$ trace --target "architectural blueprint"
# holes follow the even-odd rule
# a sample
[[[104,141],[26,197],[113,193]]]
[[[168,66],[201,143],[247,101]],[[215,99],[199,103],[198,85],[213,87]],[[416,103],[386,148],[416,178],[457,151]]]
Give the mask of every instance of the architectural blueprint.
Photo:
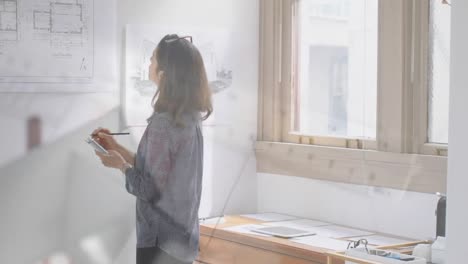
[[[0,0],[0,82],[25,83],[41,83],[48,82],[55,83],[75,81],[91,81],[94,73],[94,0]]]

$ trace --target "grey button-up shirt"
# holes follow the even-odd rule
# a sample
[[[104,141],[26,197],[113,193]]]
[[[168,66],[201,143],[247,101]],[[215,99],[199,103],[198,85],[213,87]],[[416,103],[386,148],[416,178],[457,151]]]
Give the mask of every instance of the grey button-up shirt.
[[[203,167],[203,140],[200,121],[200,114],[185,115],[183,119],[186,125],[182,127],[173,124],[172,119],[168,113],[154,113],[148,120],[148,126],[145,131],[138,147],[134,168],[127,169],[125,173],[127,191],[137,197],[136,210],[137,247],[141,248],[157,246],[171,255],[183,261],[192,262],[198,254],[199,232],[198,213],[201,195]]]

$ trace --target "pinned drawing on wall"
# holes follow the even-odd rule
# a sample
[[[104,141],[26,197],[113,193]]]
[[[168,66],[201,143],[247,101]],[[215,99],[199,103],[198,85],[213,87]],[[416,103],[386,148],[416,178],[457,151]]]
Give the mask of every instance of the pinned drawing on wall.
[[[227,59],[228,39],[228,35],[226,31],[215,29],[195,29],[163,27],[152,25],[127,25],[126,32],[126,70],[125,105],[125,111],[126,125],[129,127],[141,127],[146,126],[146,119],[152,114],[151,102],[157,88],[148,78],[148,70],[150,63],[150,59],[154,50],[161,39],[168,34],[189,35],[193,37],[193,43],[200,51],[204,61],[211,90],[215,94],[231,88],[233,81],[233,71]]]
[[[52,92],[56,91],[85,92],[100,90],[116,89],[116,84],[115,33],[115,15],[113,11],[114,0],[100,0],[98,4],[93,0],[0,0],[0,91],[15,92]]]
[[[67,81],[66,79],[80,80],[93,78],[94,45],[94,33],[93,0],[79,0],[72,2],[68,1],[32,0],[14,1],[0,1],[0,16],[4,23],[0,23],[0,61],[2,68],[0,75],[0,82],[54,82]]]

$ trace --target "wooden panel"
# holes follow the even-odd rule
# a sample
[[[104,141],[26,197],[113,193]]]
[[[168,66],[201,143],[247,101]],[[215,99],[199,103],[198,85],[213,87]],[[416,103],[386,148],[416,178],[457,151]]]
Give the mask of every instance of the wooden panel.
[[[378,150],[398,153],[403,151],[403,141],[402,134],[404,130],[404,126],[402,121],[404,108],[403,104],[404,96],[404,75],[402,70],[405,66],[405,49],[402,40],[404,33],[404,0],[383,0],[379,2],[379,35],[378,88],[378,96],[377,103],[378,107],[377,120],[377,136]]]
[[[427,144],[428,138],[428,117],[429,103],[428,99],[429,89],[428,67],[429,63],[429,44],[428,40],[430,39],[429,33],[430,29],[429,10],[429,0],[423,0],[419,1],[414,1],[414,9],[415,13],[413,38],[414,44],[414,73],[412,90],[413,94],[413,116],[412,120],[414,125],[414,134],[413,148],[414,152],[431,155],[443,155],[446,153],[438,153],[437,149],[447,149],[447,145],[438,145]]]
[[[260,53],[259,78],[258,117],[258,138],[262,140],[281,141],[281,128],[282,124],[281,115],[281,84],[280,80],[281,62],[281,18],[282,6],[280,0],[260,0]]]
[[[258,172],[300,177],[346,183],[381,187],[427,193],[446,192],[447,157],[442,157],[370,151],[311,146],[284,143],[258,142],[256,152]]]
[[[257,264],[310,264],[325,263],[323,262],[318,262],[310,261],[274,252],[256,248],[249,246],[216,238],[212,238],[202,235],[200,239],[201,251],[199,257],[200,261],[212,264],[250,264],[248,263]]]

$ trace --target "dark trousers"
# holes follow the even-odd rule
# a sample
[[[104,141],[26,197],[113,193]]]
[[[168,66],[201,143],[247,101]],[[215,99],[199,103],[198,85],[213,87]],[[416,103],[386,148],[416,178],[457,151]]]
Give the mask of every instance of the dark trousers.
[[[190,262],[183,262],[173,257],[157,247],[151,247],[149,248],[137,248],[136,260],[136,264],[193,264]]]

